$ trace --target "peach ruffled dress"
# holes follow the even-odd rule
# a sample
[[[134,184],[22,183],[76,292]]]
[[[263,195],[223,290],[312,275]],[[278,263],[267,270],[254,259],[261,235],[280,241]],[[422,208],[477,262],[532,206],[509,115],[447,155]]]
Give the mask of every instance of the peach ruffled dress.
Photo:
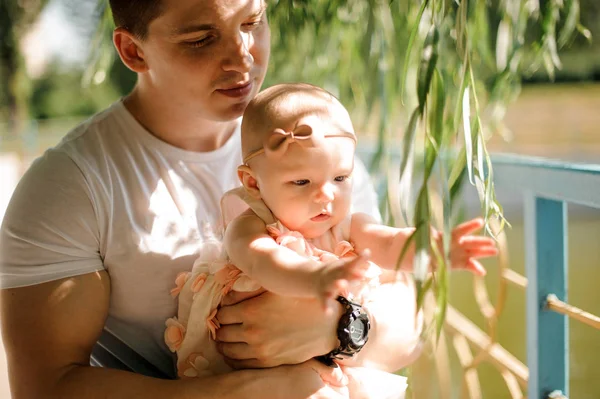
[[[206,239],[200,252],[200,257],[195,261],[191,272],[182,273],[177,276],[175,288],[171,290],[171,295],[178,298],[178,316],[166,320],[165,341],[171,351],[177,354],[177,370],[179,378],[190,378],[220,374],[232,371],[216,348],[215,335],[220,325],[216,318],[216,314],[224,296],[232,290],[247,292],[260,288],[260,283],[243,274],[239,269],[230,263],[221,243],[207,226],[205,230]],[[299,233],[288,229],[276,220],[269,209],[263,201],[249,196],[242,186],[227,192],[224,196],[221,203],[224,227],[234,218],[249,207],[266,223],[268,232],[278,244],[293,250],[301,255],[324,261],[357,256],[349,240],[351,215],[320,237],[308,241]],[[370,391],[389,392],[386,394],[369,395],[360,397],[397,399],[403,398],[406,385],[405,378],[381,371],[361,368],[353,368],[352,375],[365,377],[369,374],[369,381],[363,381],[362,385]],[[365,282],[344,295],[364,305],[368,302],[369,292],[379,284],[378,277],[381,271],[376,265],[372,264],[368,271]]]

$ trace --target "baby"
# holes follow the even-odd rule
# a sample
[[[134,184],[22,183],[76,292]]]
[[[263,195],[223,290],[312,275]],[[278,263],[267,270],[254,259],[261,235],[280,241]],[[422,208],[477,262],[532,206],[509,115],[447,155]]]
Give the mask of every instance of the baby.
[[[319,298],[328,306],[336,299],[345,305],[356,303],[368,306],[368,295],[382,269],[394,270],[401,250],[414,229],[383,226],[366,214],[351,212],[351,198],[356,138],[349,115],[339,101],[325,90],[306,84],[282,84],[264,90],[247,106],[242,123],[242,149],[244,161],[237,171],[243,186],[225,194],[222,203],[224,221],[230,220],[233,213],[237,215],[226,227],[222,248],[218,239],[209,237],[200,257],[195,263],[192,272],[179,275],[172,294],[179,295],[178,316],[166,322],[165,341],[178,357],[178,373],[180,377],[194,377],[231,371],[218,352],[214,340],[219,323],[215,316],[223,296],[232,291],[254,291],[260,287],[281,295]],[[477,274],[486,273],[476,259],[497,254],[494,243],[490,238],[470,236],[472,232],[481,227],[481,220],[474,220],[454,229],[450,246],[452,268],[469,270]],[[411,271],[414,251],[410,249],[399,268],[403,271]],[[400,384],[395,375],[372,370],[369,375],[383,374],[391,376],[394,384]],[[331,356],[324,361],[332,360],[344,364],[341,356]],[[240,204],[246,209],[241,214],[230,209],[241,209]],[[350,394],[351,398],[363,396]]]

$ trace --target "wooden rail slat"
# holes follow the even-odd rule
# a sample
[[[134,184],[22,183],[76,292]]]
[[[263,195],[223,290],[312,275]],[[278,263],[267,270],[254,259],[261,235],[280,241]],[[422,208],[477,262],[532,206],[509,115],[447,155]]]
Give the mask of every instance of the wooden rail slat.
[[[592,327],[596,329],[600,330],[600,317],[594,315],[574,306],[564,302],[558,299],[555,294],[549,294],[546,299],[546,308],[555,312],[568,316]]]
[[[527,278],[511,269],[505,269],[503,272],[502,277],[507,281],[514,285],[515,285],[520,288],[525,289],[527,288]]]
[[[490,338],[470,320],[453,307],[449,305],[447,311],[446,322],[446,326],[452,334],[462,334],[473,346],[479,350],[487,351],[489,360],[495,367],[501,370],[507,369],[513,373],[522,387],[526,388],[528,383],[529,373],[528,369],[525,365],[509,352],[496,342],[492,344]]]

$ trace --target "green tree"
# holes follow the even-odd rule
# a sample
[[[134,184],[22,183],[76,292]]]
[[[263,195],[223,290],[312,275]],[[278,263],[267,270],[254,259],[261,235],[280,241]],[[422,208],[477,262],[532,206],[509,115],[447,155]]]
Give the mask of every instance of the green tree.
[[[70,70],[63,67],[57,62],[50,64],[43,76],[32,82],[33,89],[30,104],[30,112],[33,119],[54,119],[74,117],[86,117],[108,106],[121,94],[114,83],[110,82],[108,84],[94,85],[84,89],[81,84],[82,71],[78,70]]]
[[[48,0],[26,0],[22,1],[0,0],[0,118],[8,121],[9,133],[18,131],[18,123],[28,116],[28,106],[31,93],[30,83],[24,68],[24,63],[19,49],[20,41],[30,26],[36,19]]]

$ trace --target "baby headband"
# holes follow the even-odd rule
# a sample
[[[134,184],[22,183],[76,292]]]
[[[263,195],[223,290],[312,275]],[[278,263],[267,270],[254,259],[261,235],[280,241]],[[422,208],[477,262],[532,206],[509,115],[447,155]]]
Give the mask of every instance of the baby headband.
[[[298,125],[293,131],[287,132],[277,127],[273,132],[265,141],[263,147],[257,150],[251,152],[243,159],[244,165],[253,158],[264,153],[268,156],[273,155],[283,155],[287,150],[290,144],[295,143],[307,147],[314,145],[315,141],[321,138],[342,137],[352,139],[356,144],[356,139],[355,135],[349,132],[327,133],[322,134],[314,132],[311,126],[305,125]]]

